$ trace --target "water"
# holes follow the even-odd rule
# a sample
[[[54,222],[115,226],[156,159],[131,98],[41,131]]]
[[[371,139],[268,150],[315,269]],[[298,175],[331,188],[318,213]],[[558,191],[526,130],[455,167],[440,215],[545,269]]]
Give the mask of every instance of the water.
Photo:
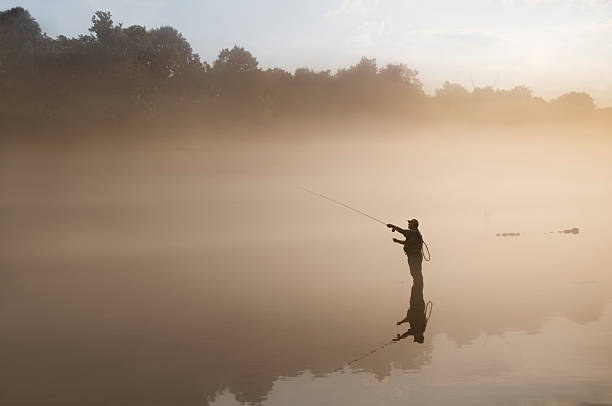
[[[609,166],[610,141],[598,134],[423,133],[347,138],[342,133],[306,140],[278,138],[215,142],[194,135],[151,137],[147,142],[110,139],[59,144],[5,141],[0,158],[2,241],[0,284],[0,404],[92,405],[375,404],[532,404],[563,405],[612,403],[612,257],[609,232],[612,173]],[[299,190],[296,186],[308,187],[348,203],[376,217],[404,226],[406,218],[417,217],[432,252],[432,261],[424,263],[424,298],[434,304],[422,345],[409,338],[380,348],[409,327],[394,325],[407,313],[412,283],[402,248],[391,241],[393,233],[378,223]],[[581,227],[579,236],[548,233],[575,226]],[[522,232],[520,237],[496,238],[497,232]]]

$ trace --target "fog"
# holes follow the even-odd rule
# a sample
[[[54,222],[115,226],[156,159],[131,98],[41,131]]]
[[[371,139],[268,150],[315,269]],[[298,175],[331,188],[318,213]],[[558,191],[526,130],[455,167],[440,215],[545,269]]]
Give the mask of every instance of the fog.
[[[611,402],[609,353],[612,281],[610,270],[611,144],[608,133],[583,126],[500,127],[406,126],[352,126],[343,124],[257,132],[246,128],[233,137],[188,130],[90,138],[70,135],[55,137],[5,136],[0,150],[1,266],[0,300],[1,346],[0,399],[7,404],[117,405],[150,404],[311,404],[305,390],[323,402],[333,398],[339,403],[385,402],[406,404],[406,396],[388,398],[398,384],[412,394],[411,401],[451,398],[464,405],[492,399],[500,403],[560,401],[567,402]],[[347,362],[366,354],[404,330],[394,325],[407,311],[412,281],[403,251],[391,241],[393,234],[381,224],[299,189],[303,186],[353,206],[377,218],[403,226],[407,218],[418,218],[433,260],[424,263],[424,296],[434,304],[423,345],[403,340],[347,366]],[[370,379],[381,395],[361,394],[355,379]],[[452,383],[458,379],[483,388],[471,395]],[[514,391],[497,388],[489,376],[502,376]],[[556,230],[579,227],[579,235],[556,234]],[[517,238],[495,237],[500,232],[521,232]],[[564,385],[569,390],[551,390],[551,385]],[[419,372],[403,378],[397,371]]]

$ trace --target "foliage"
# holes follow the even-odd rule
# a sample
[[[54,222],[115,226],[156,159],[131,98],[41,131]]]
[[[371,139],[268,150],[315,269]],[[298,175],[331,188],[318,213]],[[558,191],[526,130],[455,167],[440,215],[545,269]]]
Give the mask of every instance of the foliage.
[[[570,92],[549,103],[534,97],[531,90],[524,86],[503,90],[487,87],[468,90],[459,84],[446,82],[431,96],[425,95],[418,71],[403,64],[390,64],[379,68],[375,59],[364,57],[355,65],[340,69],[336,73],[300,68],[291,73],[279,68],[261,69],[257,58],[243,47],[223,48],[211,66],[200,59],[180,32],[169,26],[150,29],[137,25],[126,27],[114,22],[110,12],[98,11],[92,16],[89,34],[71,38],[61,35],[53,39],[42,33],[39,25],[26,9],[16,7],[0,13],[0,90],[3,94],[0,103],[0,117],[31,122],[119,122],[136,117],[154,117],[172,113],[201,119],[205,117],[224,120],[229,116],[248,115],[280,117],[341,117],[347,115],[393,116],[407,120],[444,117],[516,120],[548,119],[555,115],[566,117],[587,117],[597,110],[592,98],[586,93]]]

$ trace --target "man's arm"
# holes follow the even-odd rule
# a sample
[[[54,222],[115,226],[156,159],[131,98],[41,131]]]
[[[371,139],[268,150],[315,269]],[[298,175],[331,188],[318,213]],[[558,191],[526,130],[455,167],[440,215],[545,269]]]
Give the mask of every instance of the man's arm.
[[[394,242],[399,243],[403,245],[407,242],[406,241],[401,240],[394,238],[393,239]]]
[[[392,224],[387,224],[387,227],[392,229],[393,232],[397,231],[403,234],[406,230],[403,229],[399,227]]]

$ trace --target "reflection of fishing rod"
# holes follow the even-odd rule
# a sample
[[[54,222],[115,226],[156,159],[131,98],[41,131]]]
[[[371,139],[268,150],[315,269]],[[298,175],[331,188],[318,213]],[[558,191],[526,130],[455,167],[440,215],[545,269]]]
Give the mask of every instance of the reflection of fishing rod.
[[[395,339],[393,339],[365,353],[357,358],[354,359],[346,363],[333,371],[331,372],[339,372],[344,370],[344,368],[362,360],[369,357],[375,353],[383,349],[388,346],[397,342]]]
[[[388,224],[384,222],[359,210],[343,203],[329,197],[302,187],[298,187],[301,189],[307,192],[317,196],[321,197],[334,203],[354,211],[360,214],[380,223],[386,226]]]
[[[397,334],[395,338],[380,345],[367,352],[364,353],[360,356],[346,363],[340,367],[334,370],[333,372],[338,372],[343,371],[346,366],[351,366],[355,363],[360,361],[373,355],[377,352],[384,349],[390,345],[398,342],[412,334],[408,334],[404,336]],[[424,331],[431,316],[433,305],[432,301],[428,300],[424,309],[425,325]]]

